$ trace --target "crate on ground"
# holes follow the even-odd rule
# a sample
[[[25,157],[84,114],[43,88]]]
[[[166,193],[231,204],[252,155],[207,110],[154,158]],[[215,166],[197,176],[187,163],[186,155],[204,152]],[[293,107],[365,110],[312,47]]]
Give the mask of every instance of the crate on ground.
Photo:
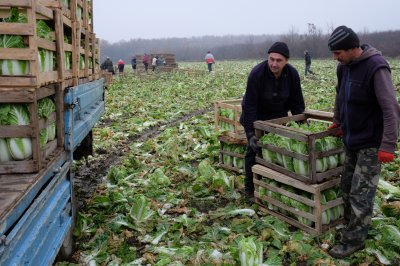
[[[111,72],[109,72],[106,70],[102,70],[100,73],[100,77],[103,78],[104,78],[104,82],[106,86],[107,86],[111,85],[113,80],[113,76]]]
[[[221,147],[220,152],[220,166],[225,169],[234,171],[238,173],[244,173],[244,159],[246,151],[247,144],[247,140],[236,139],[226,136],[222,135],[217,138],[220,142]]]
[[[344,151],[341,139],[332,136],[339,129],[326,130],[333,118],[333,114],[331,113],[310,110],[298,115],[264,121],[256,121],[254,124],[256,135],[259,139],[258,145],[262,147],[261,152],[257,153],[256,162],[296,179],[311,184],[319,183],[336,177],[343,171]],[[313,127],[317,132],[313,134],[312,129]]]
[[[242,110],[241,105],[242,99],[237,99],[235,100],[228,100],[216,101],[214,104],[214,118],[215,126],[217,130],[222,130],[224,134],[230,137],[238,139],[246,139],[246,137],[243,126],[239,122]]]
[[[340,178],[336,178],[319,184],[307,184],[261,165],[256,165],[251,168],[254,175],[255,195],[256,203],[260,205],[260,210],[274,216],[292,225],[309,233],[319,235],[331,229],[344,222],[344,211],[343,200],[340,194],[338,186],[340,182]]]
[[[45,87],[35,88],[0,88],[0,94],[5,96],[0,98],[0,107],[3,118],[0,125],[0,144],[2,147],[2,151],[8,151],[1,154],[0,161],[0,174],[33,173],[40,171],[48,162],[52,158],[52,154],[63,149],[64,142],[63,111],[63,94],[61,84],[53,84]]]
[[[0,15],[4,20],[0,25],[0,34],[1,38],[7,39],[7,46],[0,49],[1,72],[0,75],[0,87],[40,87],[52,83],[60,82],[59,68],[62,64],[61,57],[57,55],[61,50],[62,42],[60,22],[61,20],[61,12],[46,7],[39,2],[33,1],[8,1],[5,4],[1,4]]]

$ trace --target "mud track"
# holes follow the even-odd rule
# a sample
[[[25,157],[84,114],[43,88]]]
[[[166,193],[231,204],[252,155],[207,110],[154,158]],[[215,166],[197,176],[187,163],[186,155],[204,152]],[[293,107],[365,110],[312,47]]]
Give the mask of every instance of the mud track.
[[[78,210],[85,207],[87,202],[93,195],[98,185],[103,182],[102,178],[108,173],[110,167],[118,164],[123,156],[125,156],[127,151],[129,151],[129,144],[133,142],[143,142],[149,139],[154,138],[163,132],[165,127],[171,127],[188,120],[195,116],[204,114],[212,111],[214,107],[208,107],[208,108],[197,110],[173,120],[161,123],[142,132],[141,134],[129,137],[126,141],[121,142],[119,145],[108,150],[103,149],[99,149],[94,152],[95,153],[93,157],[90,161],[82,162],[82,164],[77,167],[75,174],[74,187]]]

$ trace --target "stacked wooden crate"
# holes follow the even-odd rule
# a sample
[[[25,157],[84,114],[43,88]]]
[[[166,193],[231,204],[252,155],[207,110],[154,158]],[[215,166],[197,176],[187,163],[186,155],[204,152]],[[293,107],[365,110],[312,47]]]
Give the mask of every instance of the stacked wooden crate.
[[[343,168],[339,158],[343,155],[343,147],[331,147],[324,150],[318,149],[316,144],[320,145],[326,137],[331,137],[339,129],[331,130],[325,130],[332,120],[332,114],[318,111],[308,111],[303,114],[265,121],[256,121],[254,125],[257,137],[261,140],[258,144],[261,150],[256,158],[257,164],[251,169],[254,175],[255,193],[256,202],[260,205],[262,210],[310,233],[318,235],[343,222],[343,203],[338,186],[340,182],[340,174]],[[286,126],[288,122],[304,124],[318,122],[327,123],[323,130],[317,133]],[[285,142],[283,146],[264,142],[263,137],[268,134],[273,134]],[[320,165],[327,161],[331,155],[335,158],[329,168],[325,165],[323,170]],[[304,147],[302,151],[292,147],[300,147]]]
[[[245,136],[244,130],[239,121],[241,113],[241,98],[236,100],[230,100],[216,101],[214,104],[214,122],[217,130],[221,131],[221,134],[218,138],[221,144],[220,155],[220,166],[228,170],[234,171],[241,174],[244,173],[244,160],[247,144],[247,140]]]
[[[175,54],[167,53],[151,53],[153,54],[149,54],[149,67],[151,70],[152,59],[157,56],[158,56],[159,59],[163,60],[164,64],[157,67],[159,72],[160,71],[165,72],[170,72],[174,70],[178,67],[178,65],[175,58]],[[137,68],[138,72],[144,72],[143,55],[136,55],[137,64]]]
[[[94,56],[96,52],[90,53],[90,48],[95,52],[97,44],[92,29],[93,24],[85,14],[84,18],[90,22],[79,21],[74,17],[76,13],[76,6],[81,5],[84,10],[90,10],[91,2],[73,0],[69,1],[70,5],[63,7],[62,1],[54,0],[17,0],[17,1],[0,1],[0,35],[1,39],[21,38],[22,44],[15,48],[0,48],[0,108],[10,108],[10,106],[17,106],[27,111],[29,118],[21,125],[11,125],[3,121],[0,125],[0,141],[2,145],[10,145],[11,140],[21,139],[29,147],[24,156],[19,156],[15,154],[8,158],[0,158],[0,174],[29,173],[34,173],[39,171],[43,168],[64,149],[64,107],[63,103],[64,91],[69,87],[90,81],[90,74],[94,75],[99,64],[94,64],[90,72],[86,63],[86,68],[78,71],[78,54],[84,54],[88,63],[90,56]],[[49,98],[55,105],[55,111],[44,117],[39,115],[39,106],[45,98]],[[40,141],[40,135],[54,122],[56,126],[55,139],[44,143]],[[49,28],[51,38],[43,39],[37,30],[37,21],[44,22]],[[22,19],[15,22],[10,21],[11,14],[16,11],[20,14]],[[85,38],[84,49],[78,47],[82,36]],[[66,66],[66,60],[70,60],[70,70]],[[66,59],[69,52],[70,59]],[[89,11],[83,11],[86,15]],[[47,56],[41,57],[42,53]],[[91,46],[87,43],[91,42]]]

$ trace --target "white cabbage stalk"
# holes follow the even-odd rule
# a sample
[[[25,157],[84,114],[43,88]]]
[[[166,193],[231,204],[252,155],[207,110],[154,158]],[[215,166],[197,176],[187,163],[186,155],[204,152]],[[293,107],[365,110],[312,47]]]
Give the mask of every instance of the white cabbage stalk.
[[[30,69],[29,68],[29,62],[24,60],[8,60],[4,59],[6,60],[2,60],[1,65],[1,71],[2,75],[11,75],[9,76],[18,75],[25,75],[29,74]]]
[[[252,237],[248,237],[250,238],[244,238],[238,243],[239,251],[239,257],[241,264],[241,266],[258,266],[262,264],[263,260],[263,245]]]
[[[30,138],[8,138],[7,143],[10,152],[14,160],[22,160],[31,158],[32,154],[32,142]],[[12,104],[9,114],[9,125],[30,125],[29,113],[27,109],[24,105],[18,104]]]
[[[11,155],[7,146],[7,143],[5,139],[1,138],[0,139],[0,162],[2,162],[11,161],[12,159]]]
[[[47,126],[48,141],[51,141],[55,139],[56,133],[56,126],[55,122],[52,123]]]
[[[30,138],[9,138],[7,142],[11,154],[14,160],[23,160],[31,158],[32,154],[32,143]]]

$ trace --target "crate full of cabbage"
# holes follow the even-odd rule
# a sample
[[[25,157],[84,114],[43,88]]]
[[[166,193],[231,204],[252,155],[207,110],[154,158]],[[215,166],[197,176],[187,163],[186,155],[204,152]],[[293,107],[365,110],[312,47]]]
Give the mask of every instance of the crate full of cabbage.
[[[8,96],[0,99],[0,174],[33,173],[40,171],[40,169],[50,161],[51,155],[55,153],[58,147],[62,147],[63,144],[61,107],[56,108],[57,96],[62,91],[53,87],[42,87],[38,89],[32,88],[31,89],[21,88],[8,89],[0,88],[0,94]]]
[[[319,184],[314,184],[310,185],[280,173],[261,165],[255,165],[252,169],[254,175],[255,193],[256,203],[260,205],[260,209],[264,212],[272,215],[288,223],[309,233],[319,235],[324,232],[331,229],[344,222],[344,208],[340,190],[338,186],[340,182],[340,178],[333,179]]]
[[[344,160],[344,151],[342,142],[340,138],[334,137],[335,132],[339,129],[326,130],[332,120],[332,114],[330,113],[315,111],[308,111],[303,114],[277,119],[265,121],[255,121],[254,126],[259,139],[258,144],[261,148],[259,153],[256,158],[256,162],[277,171],[306,183],[313,184],[318,183],[335,178],[342,172]]]
[[[220,166],[225,169],[234,171],[238,173],[244,173],[244,159],[246,151],[247,141],[245,140],[239,140],[222,135],[217,138],[220,142],[221,147],[220,152]]]
[[[241,105],[242,99],[238,99],[236,100],[232,100],[216,101],[214,104],[215,125],[216,129],[220,130],[226,135],[233,138],[240,139],[244,139],[246,138],[243,126],[241,125],[239,121],[242,110]]]
[[[20,1],[14,4],[10,3],[8,8],[3,6],[3,14],[7,14],[0,19],[0,86],[12,86],[10,87],[23,86],[38,87],[47,84],[58,81],[57,64],[61,64],[57,59],[57,51],[56,38],[60,39],[60,27],[56,27],[56,21],[61,19],[55,17],[57,13],[50,9],[43,6],[35,1],[27,1],[24,3]]]

